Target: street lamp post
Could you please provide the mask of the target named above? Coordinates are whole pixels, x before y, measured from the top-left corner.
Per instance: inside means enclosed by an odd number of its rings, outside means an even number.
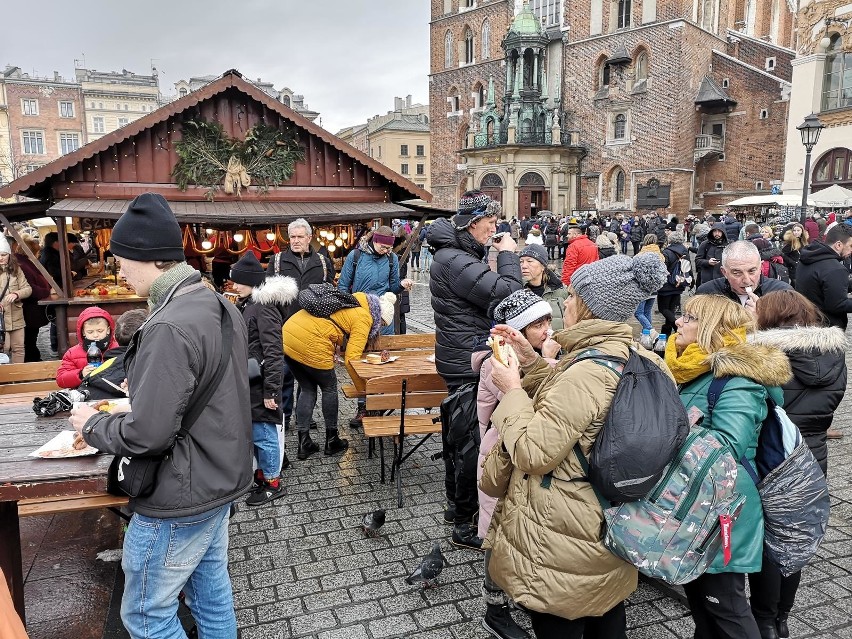
[[[800,131],[802,143],[806,149],[806,156],[803,180],[802,207],[800,219],[800,223],[804,226],[806,220],[807,204],[810,176],[811,153],[813,148],[817,144],[821,131],[825,127],[814,113],[813,113],[806,117],[802,124],[796,127]]]

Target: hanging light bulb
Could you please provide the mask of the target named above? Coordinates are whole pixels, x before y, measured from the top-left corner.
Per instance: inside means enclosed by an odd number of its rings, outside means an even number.
[[[334,244],[338,247],[342,247],[343,243],[342,239],[338,237],[334,242]]]
[[[213,246],[211,241],[204,239],[201,244],[203,250],[210,250]]]
[[[238,232],[233,235],[233,237],[234,241],[238,243],[242,242],[244,238],[243,234]]]
[[[327,231],[323,229],[319,231],[319,236],[323,239],[325,239],[327,234]]]
[[[328,241],[333,241],[335,240],[335,236],[333,232],[329,232],[327,236]]]
[[[348,239],[348,234],[346,231],[342,231],[339,236],[344,241]]]
[[[266,233],[266,240],[270,242],[274,241],[275,239],[275,233],[270,231]]]
[[[207,235],[213,235],[215,231],[211,228],[206,228],[205,231]]]
[[[329,243],[328,248],[329,253],[333,253],[336,249],[336,247],[334,244],[330,244]]]

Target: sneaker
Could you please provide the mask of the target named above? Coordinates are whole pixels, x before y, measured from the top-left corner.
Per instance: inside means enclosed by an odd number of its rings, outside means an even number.
[[[454,502],[448,502],[447,506],[444,511],[443,516],[443,520],[445,524],[450,525],[454,525],[455,521],[456,511]]]
[[[283,484],[279,481],[275,487],[269,483],[259,487],[251,492],[245,503],[249,506],[259,506],[270,502],[285,495],[285,490]]]
[[[477,534],[477,528],[471,524],[461,524],[454,527],[451,539],[451,543],[456,547],[484,552],[482,548],[482,540]]]

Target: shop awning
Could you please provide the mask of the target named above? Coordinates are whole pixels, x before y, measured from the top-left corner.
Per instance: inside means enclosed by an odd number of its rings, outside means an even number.
[[[298,218],[304,218],[312,224],[331,222],[345,223],[349,221],[364,220],[383,217],[412,217],[414,213],[412,209],[390,202],[363,203],[335,202],[318,203],[272,202],[193,202],[171,201],[170,206],[179,222],[239,227],[262,226],[287,223]],[[56,215],[103,219],[118,219],[128,206],[129,200],[78,199],[69,198],[56,202],[49,210],[49,215]]]
[[[747,196],[728,202],[726,206],[740,207],[751,206],[801,206],[801,195],[782,194],[774,195],[769,195],[755,196]],[[807,202],[807,206],[814,206],[813,200],[809,198]]]

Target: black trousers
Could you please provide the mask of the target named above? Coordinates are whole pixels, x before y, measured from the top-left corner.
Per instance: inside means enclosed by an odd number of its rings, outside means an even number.
[[[557,254],[558,248],[555,244],[551,246],[547,246],[548,258],[549,260],[553,260],[557,259]]]
[[[770,562],[764,554],[761,572],[748,574],[751,593],[751,610],[756,619],[774,620],[781,614],[788,615],[793,607],[797,590],[801,579],[801,570],[787,577],[782,576],[776,565]]]
[[[681,294],[673,295],[658,295],[657,300],[658,310],[666,320],[661,328],[660,333],[668,336],[676,332],[676,327],[675,322],[677,318],[676,311],[681,302]]]
[[[322,399],[321,404],[327,437],[331,437],[337,434],[338,426],[338,409],[339,401],[338,396],[337,379],[335,369],[325,370],[309,367],[289,357],[284,358],[299,385],[300,392],[296,402],[296,415],[299,432],[309,432],[310,425],[314,408],[317,402],[318,390],[322,392]]]
[[[455,504],[455,525],[469,523],[478,511],[478,494],[477,490],[476,465],[478,457],[478,448],[474,445],[472,449],[460,449],[448,441],[448,424],[442,423],[442,451],[445,468],[445,490],[447,501]],[[453,394],[462,384],[448,385],[448,393]],[[478,423],[469,426],[478,429]]]
[[[745,575],[738,573],[727,573],[713,574],[705,573],[697,579],[683,586],[696,627],[694,639],[762,639],[745,594]]]
[[[572,620],[545,613],[528,611],[536,639],[626,639],[626,614],[624,604],[620,603],[600,617],[584,617]]]
[[[40,329],[40,326],[30,326],[29,324],[24,327],[24,336],[25,362],[41,362],[41,354],[37,345],[37,341]]]
[[[633,249],[633,254],[634,256],[638,254],[640,250],[641,246],[641,241],[631,241]]]

